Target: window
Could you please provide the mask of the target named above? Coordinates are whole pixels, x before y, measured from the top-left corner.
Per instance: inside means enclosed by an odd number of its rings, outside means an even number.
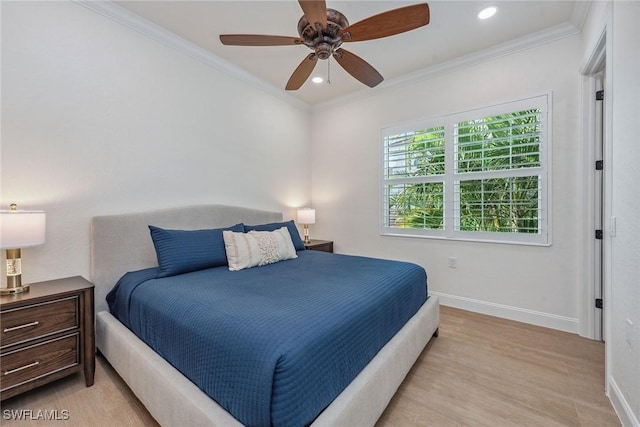
[[[454,239],[541,244],[551,244],[548,210],[549,192],[548,164],[550,160],[549,113],[550,95],[541,96],[382,130],[383,164],[382,195],[382,234],[434,237]]]

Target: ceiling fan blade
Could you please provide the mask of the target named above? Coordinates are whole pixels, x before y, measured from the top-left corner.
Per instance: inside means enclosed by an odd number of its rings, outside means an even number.
[[[419,4],[395,9],[372,16],[340,30],[339,34],[345,42],[363,41],[386,37],[415,29],[428,24],[430,19],[429,5],[426,3]]]
[[[267,35],[234,34],[228,35],[220,35],[220,41],[225,45],[250,46],[273,46],[296,45],[303,44],[303,40],[298,37]]]
[[[323,29],[327,27],[327,17],[326,2],[323,0],[299,0],[299,3],[307,20],[311,24],[320,23]],[[317,29],[315,25],[312,26]]]
[[[350,74],[355,78],[364,84],[370,87],[375,87],[384,80],[383,76],[372,66],[361,58],[354,54],[344,49],[340,48],[333,55],[337,62]]]
[[[317,56],[315,53],[311,53],[303,60],[293,73],[288,81],[285,90],[296,90],[300,88],[306,81],[312,72],[316,65],[317,61]]]

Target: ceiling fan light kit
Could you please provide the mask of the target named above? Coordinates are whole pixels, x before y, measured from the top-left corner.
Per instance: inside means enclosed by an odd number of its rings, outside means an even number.
[[[336,10],[326,8],[326,2],[322,0],[298,0],[304,14],[298,22],[299,37],[242,34],[220,35],[221,42],[226,45],[245,46],[263,46],[304,45],[313,50],[300,64],[292,74],[286,86],[286,90],[297,90],[304,84],[313,71],[318,59],[326,60],[332,56],[350,75],[369,87],[374,87],[383,81],[382,75],[372,66],[363,59],[340,47],[345,42],[366,41],[390,36],[415,29],[428,24],[430,19],[428,3],[423,3],[391,10],[370,17],[351,25],[343,14]]]

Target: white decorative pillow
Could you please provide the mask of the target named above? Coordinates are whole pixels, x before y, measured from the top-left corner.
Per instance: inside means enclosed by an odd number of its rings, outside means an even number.
[[[298,258],[289,232],[286,226],[273,231],[257,231],[253,230],[246,233],[229,231],[227,230],[223,231],[223,235],[229,270],[235,271],[256,266],[261,266],[277,262],[283,260]]]

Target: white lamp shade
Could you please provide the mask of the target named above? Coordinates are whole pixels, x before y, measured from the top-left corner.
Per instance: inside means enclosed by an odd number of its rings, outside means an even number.
[[[315,209],[311,209],[307,208],[305,209],[301,209],[297,211],[297,215],[298,223],[301,224],[314,224],[315,222]]]
[[[0,249],[17,249],[40,245],[45,242],[46,220],[46,213],[43,211],[0,211]]]

